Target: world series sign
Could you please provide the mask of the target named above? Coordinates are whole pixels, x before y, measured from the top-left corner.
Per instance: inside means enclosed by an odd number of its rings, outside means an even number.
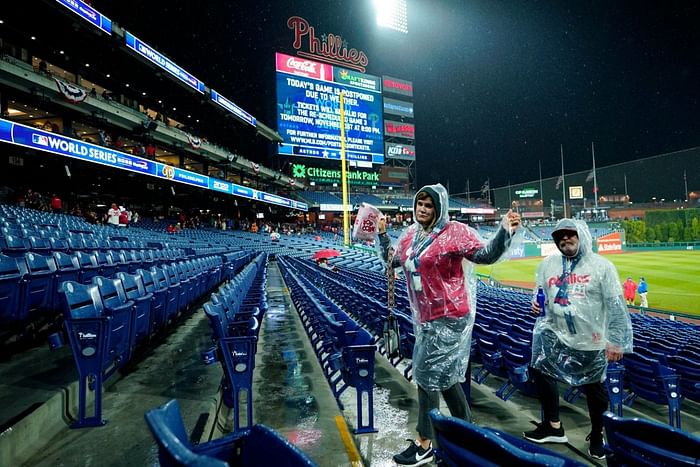
[[[307,204],[212,177],[118,151],[58,134],[42,130],[3,119],[0,119],[0,141],[37,150],[131,172],[147,175],[162,179],[237,196],[293,209],[308,211]]]

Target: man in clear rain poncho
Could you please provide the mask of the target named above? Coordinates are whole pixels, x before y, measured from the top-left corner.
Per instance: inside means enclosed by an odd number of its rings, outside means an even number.
[[[474,230],[463,224],[449,220],[448,210],[449,204],[448,193],[441,184],[422,187],[414,198],[414,225],[408,226],[393,250],[386,232],[384,219],[380,219],[378,229],[380,242],[385,258],[392,252],[392,267],[402,266],[407,280],[410,306],[414,324],[415,343],[412,357],[413,379],[418,387],[419,412],[417,426],[418,440],[410,440],[409,448],[393,457],[398,465],[415,466],[431,462],[434,458],[431,443],[433,431],[428,414],[431,409],[439,407],[439,397],[441,393],[452,415],[470,421],[471,413],[460,383],[464,381],[469,359],[471,336],[476,310],[476,278],[473,272],[473,263],[492,264],[502,257],[520,223],[520,215],[509,211],[492,240],[487,245]]]
[[[544,259],[537,269],[535,292],[542,286],[546,299],[545,311],[541,309],[534,299],[532,309],[535,314],[544,313],[537,319],[533,331],[531,375],[538,388],[544,419],[535,430],[523,433],[526,439],[539,443],[553,442],[564,443],[568,441],[559,417],[559,396],[557,380],[576,386],[581,386],[585,392],[592,428],[589,438],[589,456],[599,459],[604,458],[603,443],[603,414],[608,406],[608,395],[604,383],[608,361],[619,361],[625,352],[632,352],[632,328],[617,270],[611,262],[592,251],[592,238],[586,223],[565,218],[558,222],[551,236],[562,255],[552,255]]]

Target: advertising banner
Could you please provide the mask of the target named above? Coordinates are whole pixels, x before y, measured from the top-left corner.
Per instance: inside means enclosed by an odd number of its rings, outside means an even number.
[[[205,91],[205,84],[150,46],[137,38],[132,34],[125,30],[125,36],[126,46],[167,72],[186,85],[203,94]]]
[[[385,145],[385,155],[387,159],[415,160],[415,146],[407,144],[391,143],[387,142]]]
[[[164,179],[251,199],[286,207],[308,211],[308,204],[256,190],[212,177],[118,151],[53,133],[9,121],[0,119],[0,141],[63,156]]]
[[[386,114],[397,115],[403,117],[414,118],[414,112],[413,103],[398,100],[384,97],[384,111]]]
[[[412,140],[416,139],[415,138],[415,126],[410,123],[399,122],[387,120],[385,122],[385,133],[387,137],[393,137],[404,138]]]
[[[256,126],[256,118],[214,90],[212,88],[211,93],[211,97],[212,101],[216,103],[242,120],[247,123],[254,127]]]
[[[112,31],[112,24],[111,20],[103,15],[86,3],[80,0],[57,0],[59,4],[63,5],[74,13],[103,31],[106,33],[111,35]]]
[[[409,173],[408,168],[403,167],[399,167],[383,166],[381,171],[380,182],[383,184],[403,184],[409,181]]]
[[[384,164],[381,80],[377,77],[329,65],[278,53],[276,57],[277,81],[277,111],[278,131],[285,142],[278,147],[278,153],[282,155],[309,157],[340,160],[341,156],[340,123],[340,92],[345,94],[345,140],[346,158],[351,161]]]
[[[602,254],[609,253],[622,253],[622,241],[621,236],[619,232],[615,232],[596,238],[597,246],[597,252]]]
[[[335,183],[341,183],[342,179],[342,171],[339,169],[330,169],[299,164],[292,164],[292,174],[294,178],[304,180],[312,181],[319,185],[327,185]],[[347,177],[348,183],[352,185],[362,185],[369,186],[378,184],[380,179],[379,172],[375,171],[357,170],[347,170]]]
[[[411,97],[413,96],[413,86],[412,82],[384,75],[382,79],[383,79],[383,85],[384,93],[389,94],[393,94]]]

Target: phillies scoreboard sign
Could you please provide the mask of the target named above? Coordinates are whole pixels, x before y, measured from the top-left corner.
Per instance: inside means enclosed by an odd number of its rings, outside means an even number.
[[[212,177],[107,148],[6,120],[0,118],[0,141],[97,164],[185,184],[275,205],[307,211],[309,205],[300,202],[232,183]]]
[[[277,85],[277,112],[278,130],[284,141],[277,149],[280,155],[298,156],[337,160],[341,160],[340,115],[340,94],[344,93],[345,141],[346,159],[365,165],[384,164],[383,131],[383,113],[380,78],[350,70],[306,59],[278,53],[276,57]]]

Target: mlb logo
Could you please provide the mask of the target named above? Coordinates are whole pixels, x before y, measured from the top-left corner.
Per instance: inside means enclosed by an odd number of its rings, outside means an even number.
[[[44,146],[48,146],[48,137],[44,136],[45,135],[32,134],[32,143]]]

